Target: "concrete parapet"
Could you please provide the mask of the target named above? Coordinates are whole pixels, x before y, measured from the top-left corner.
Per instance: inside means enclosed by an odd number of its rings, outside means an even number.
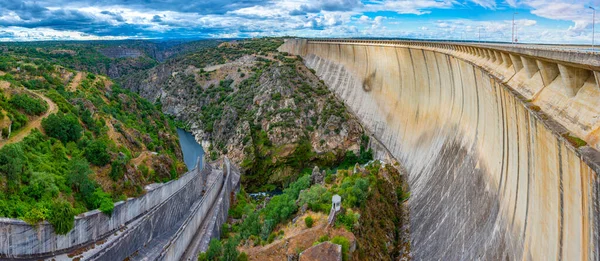
[[[224,176],[222,170],[215,169],[209,164],[200,165],[203,160],[198,160],[197,166],[177,180],[154,186],[148,186],[148,191],[144,196],[115,204],[113,215],[109,217],[96,210],[84,213],[76,218],[74,230],[63,236],[54,234],[51,225],[46,223],[33,227],[19,220],[9,219],[0,219],[0,240],[2,240],[2,257],[6,258],[33,259],[54,257],[59,259],[67,257],[66,252],[75,251],[81,260],[121,260],[128,258],[135,260],[135,254],[143,253],[149,257],[163,256],[165,260],[177,260],[169,258],[181,256],[190,244],[191,237],[196,233],[198,227],[207,217],[208,210],[212,209],[219,196],[228,193],[239,184],[239,170],[229,164],[228,159],[223,167],[228,175]],[[229,206],[228,200],[226,205],[220,206],[226,213]],[[86,245],[98,245],[91,248]]]

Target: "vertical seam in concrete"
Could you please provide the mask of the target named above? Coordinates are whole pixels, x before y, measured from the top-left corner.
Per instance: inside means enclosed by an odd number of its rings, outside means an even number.
[[[455,83],[454,75],[452,71],[451,60],[450,62],[450,57],[449,55],[445,55],[446,57],[446,61],[448,65],[448,72],[451,78],[451,82],[452,90],[450,93],[451,93],[451,98],[450,100],[452,101],[451,106],[451,110],[450,115],[453,115],[454,107],[454,100],[456,88]]]
[[[398,72],[399,81],[398,81],[400,86],[399,87],[399,100],[401,99],[400,97],[402,97],[402,77],[402,70],[400,64],[400,62],[398,58],[398,52],[396,47],[393,47],[393,48],[395,55],[395,59],[397,64]],[[400,122],[399,120],[398,122]]]
[[[589,208],[586,203],[589,202],[589,190],[585,187],[590,183],[585,181],[584,175],[580,175],[580,183],[582,195],[586,195],[581,197],[581,206],[582,210],[581,219],[581,223],[584,231],[582,231],[581,239],[584,244],[588,246],[588,249],[580,249],[585,252],[582,253],[583,260],[589,260],[589,248],[591,247],[589,243],[588,238],[586,238],[586,233],[585,228],[589,226],[589,220],[588,214]],[[579,173],[586,173],[581,163],[579,166]],[[586,198],[588,199],[587,202]]]
[[[508,117],[509,119],[508,111],[505,111],[506,105],[508,103],[507,99],[509,99],[511,94],[508,93],[503,90],[501,90],[502,95],[503,99],[502,111],[505,118],[503,118],[504,125],[503,130],[504,128],[504,134],[503,134],[505,146],[504,151],[506,151],[505,164],[504,186],[502,196],[506,195],[506,191],[508,186],[508,182],[507,182],[509,174],[510,154],[510,145],[509,141],[510,137],[508,133],[509,132],[508,121],[509,123]]]
[[[461,111],[459,119],[459,122],[456,124],[459,125],[462,120],[464,112],[465,105],[464,88],[463,75],[459,60],[455,58],[456,64],[457,64],[457,68],[461,77],[458,78],[461,80],[461,99],[462,103],[460,109],[461,107]]]
[[[530,116],[529,110],[525,115],[527,119],[528,124],[527,129],[527,136],[529,140],[527,144],[528,148],[527,151],[528,159],[527,170],[528,168],[527,175],[527,187],[526,202],[525,217],[522,235],[521,238],[523,241],[523,252],[527,244],[526,239],[526,234],[529,216],[528,215],[530,199],[530,191],[531,177],[532,173],[531,170],[531,166],[533,163],[531,155],[532,155],[532,149],[534,148],[529,146],[533,143],[533,137],[531,133],[535,122],[535,118]],[[524,252],[523,256],[526,254]]]
[[[591,241],[596,244],[595,251],[595,257],[596,259],[600,259],[600,235],[599,237],[600,231],[600,215],[596,214],[595,217],[596,224],[595,231],[593,231],[593,235],[590,236],[595,240]],[[599,181],[598,176],[597,174],[593,177],[595,177],[595,186],[596,194],[594,198],[593,203],[594,213],[600,213],[600,179]]]
[[[504,175],[504,166],[505,162],[504,158],[506,150],[505,124],[504,103],[503,91],[501,89],[499,85],[498,88],[497,92],[500,99],[500,110],[502,122],[502,157],[500,173],[501,174],[499,182],[497,194],[499,197],[501,196],[500,191],[501,190],[503,185],[504,185],[504,179],[506,175]]]
[[[437,70],[438,76],[438,92],[439,90],[438,99],[439,99],[438,104],[441,104],[442,100],[442,79],[437,58],[436,52],[432,52],[433,54],[434,59],[435,63],[435,66]]]
[[[427,78],[428,84],[427,82],[428,90],[428,94],[430,98],[431,96],[431,83],[430,76],[428,68],[427,58],[424,50],[422,49],[421,49],[423,56],[423,60],[425,64],[425,70],[427,74]],[[418,110],[417,111],[418,113]]]
[[[564,204],[564,198],[563,179],[563,175],[562,152],[562,145],[561,140],[557,137],[558,148],[558,152],[559,174],[559,203],[560,209],[559,207],[560,215],[559,225],[558,256],[558,261],[562,260],[563,247],[563,243],[564,235],[563,237],[564,221],[564,210],[563,212]]]
[[[407,50],[411,60],[412,71],[413,79],[413,88],[416,88],[417,81],[416,77],[414,64],[414,60],[412,56],[411,48],[407,48]],[[408,128],[404,128],[403,138],[404,137],[406,137],[406,133],[408,130]],[[405,117],[406,119],[406,121],[410,120],[408,118],[410,117]],[[405,126],[408,126],[407,122],[405,122]]]
[[[511,223],[511,227],[514,227],[514,222],[516,214],[516,209],[518,204],[519,196],[519,192],[520,172],[520,168],[518,163],[517,165],[516,189],[515,196],[515,201],[513,211],[512,219]],[[521,144],[520,141],[519,128],[517,125],[516,132],[517,141],[516,144]],[[516,145],[517,151],[517,159],[520,159],[520,146]],[[514,107],[515,115],[517,118],[519,114],[518,110],[516,105],[512,107]],[[519,121],[517,120],[517,122],[521,122]],[[521,162],[516,162],[519,163]]]

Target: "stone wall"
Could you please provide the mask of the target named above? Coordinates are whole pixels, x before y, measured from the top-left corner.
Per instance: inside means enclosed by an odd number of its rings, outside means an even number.
[[[579,64],[590,59],[587,55],[557,55],[545,52],[539,57],[532,56],[537,52],[466,44],[394,41],[313,40],[289,39],[279,50],[303,56],[305,62],[358,117],[366,128],[407,168],[411,187],[410,210],[411,252],[416,260],[561,260],[598,260],[600,215],[598,174],[600,127],[600,90],[596,82],[597,64]],[[566,131],[585,140],[591,145],[575,148],[561,135]]]

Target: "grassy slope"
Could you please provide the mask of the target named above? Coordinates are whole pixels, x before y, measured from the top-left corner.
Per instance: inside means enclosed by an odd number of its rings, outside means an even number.
[[[69,218],[67,214],[57,221],[59,213],[70,213],[70,220],[74,215],[97,207],[109,214],[112,209],[112,202],[143,194],[143,186],[150,183],[166,181],[175,178],[185,170],[174,127],[155,105],[148,102],[137,95],[121,88],[105,77],[89,74],[69,92],[65,87],[70,85],[74,77],[80,73],[51,64],[44,60],[16,54],[1,56],[0,61],[0,81],[3,87],[0,91],[0,128],[2,132],[2,140],[6,140],[10,129],[11,137],[24,136],[22,141],[8,140],[0,150],[0,216],[18,218],[34,223],[45,219],[57,224]],[[16,101],[16,97],[24,95],[30,98]],[[67,138],[62,138],[63,133],[74,133]],[[41,105],[42,111],[30,112]],[[56,111],[43,121],[47,113]],[[57,131],[52,131],[51,126],[58,127]],[[41,120],[43,128],[37,124]]]

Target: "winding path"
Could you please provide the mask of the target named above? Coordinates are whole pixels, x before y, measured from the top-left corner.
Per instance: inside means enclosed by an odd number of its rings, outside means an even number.
[[[40,98],[45,101],[48,105],[48,110],[41,116],[35,118],[26,125],[23,129],[19,130],[17,134],[5,140],[0,140],[0,148],[8,144],[15,143],[21,141],[35,128],[40,129],[42,120],[48,117],[49,115],[58,111],[58,107],[52,100],[41,94],[37,92],[25,89],[25,91]]]

